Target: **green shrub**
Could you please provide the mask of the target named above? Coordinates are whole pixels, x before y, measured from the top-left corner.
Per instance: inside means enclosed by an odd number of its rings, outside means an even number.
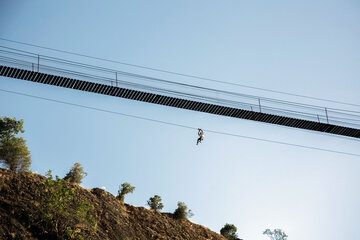
[[[190,209],[188,211],[188,208],[184,202],[178,202],[178,208],[175,210],[173,215],[175,219],[186,219],[190,218],[194,215]]]
[[[122,202],[124,202],[125,196],[125,195],[129,193],[133,193],[133,192],[135,189],[135,187],[130,184],[126,182],[122,184],[120,188],[119,186],[118,194],[117,198]]]
[[[86,176],[87,176],[87,174],[83,169],[83,168],[80,163],[75,163],[71,169],[66,175],[64,178],[64,180],[66,180],[70,182],[80,184],[82,183],[82,179]]]
[[[239,239],[236,233],[237,231],[237,229],[234,224],[230,224],[226,223],[222,229],[220,230],[220,234],[224,236],[226,239],[231,240],[235,240]]]
[[[75,229],[70,228],[72,227],[68,227],[66,231],[66,234],[65,239],[69,239],[84,240],[84,237],[80,234],[81,230],[77,228]]]
[[[164,206],[163,205],[161,202],[162,200],[160,196],[156,195],[155,196],[150,198],[147,202],[147,203],[150,207],[152,209],[156,211],[163,209]]]
[[[67,181],[56,176],[54,181],[50,169],[46,174],[47,180],[39,185],[40,197],[39,201],[40,205],[41,222],[51,230],[55,235],[61,239],[81,239],[80,229],[73,229],[71,226],[75,223],[84,223],[92,226],[93,230],[96,231],[97,222],[95,215],[90,212],[95,208],[86,200],[82,201],[76,199],[76,189],[68,184]]]
[[[268,236],[271,240],[287,240],[288,235],[284,234],[286,233],[284,232],[280,229],[274,229],[274,231],[269,230],[271,229],[266,229],[263,233],[263,234]]]

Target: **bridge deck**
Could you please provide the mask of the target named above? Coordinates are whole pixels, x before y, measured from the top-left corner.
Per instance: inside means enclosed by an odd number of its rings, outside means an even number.
[[[360,129],[351,128],[347,127],[317,122],[301,119],[275,115],[240,109],[202,102],[161,95],[153,93],[123,88],[97,83],[85,81],[53,75],[16,68],[0,65],[0,76],[2,76],[45,84],[68,88],[78,90],[113,96],[128,99],[168,106],[212,114],[245,119],[256,121],[309,130],[345,136],[356,138],[360,138]]]

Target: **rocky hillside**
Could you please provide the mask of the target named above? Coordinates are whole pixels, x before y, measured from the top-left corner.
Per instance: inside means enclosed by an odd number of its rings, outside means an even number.
[[[19,174],[0,168],[0,239],[101,239],[122,240],[179,239],[200,240],[213,239],[224,239],[222,236],[202,226],[186,220],[175,220],[170,213],[161,213],[141,207],[137,207],[121,202],[113,195],[97,188],[90,190],[74,185],[66,183],[63,188],[72,190],[76,196],[73,201],[63,204],[60,197],[51,199],[51,188],[43,188],[46,178],[38,174],[28,173]],[[78,203],[83,203],[79,209]],[[52,211],[51,215],[45,211]]]

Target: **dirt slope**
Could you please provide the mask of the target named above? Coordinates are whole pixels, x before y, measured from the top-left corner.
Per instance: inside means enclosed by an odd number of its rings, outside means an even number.
[[[122,203],[112,195],[100,189],[96,188],[91,190],[85,189],[76,185],[70,185],[76,189],[77,200],[88,200],[90,204],[94,207],[93,211],[96,216],[97,230],[93,231],[94,226],[76,222],[65,219],[57,219],[61,222],[67,221],[70,227],[76,228],[84,239],[138,240],[163,239],[168,239],[175,240],[179,239],[200,240],[211,240],[220,239],[225,240],[222,236],[200,225],[194,224],[187,220],[176,220],[172,218],[172,214],[166,213],[160,213],[141,207],[135,207],[131,205]],[[5,169],[0,169],[0,239],[61,239],[66,237],[60,237],[56,235],[45,226],[41,220],[40,207],[40,199],[42,193],[37,190],[40,183],[45,181],[45,177],[37,174],[18,174]],[[73,239],[80,239],[78,236]]]

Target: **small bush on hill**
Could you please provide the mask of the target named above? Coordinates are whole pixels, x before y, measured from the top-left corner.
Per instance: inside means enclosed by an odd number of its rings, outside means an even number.
[[[220,234],[224,236],[226,239],[231,240],[239,240],[239,239],[236,233],[237,231],[237,229],[235,225],[234,224],[230,224],[226,223],[222,229],[220,230]]]
[[[160,196],[156,195],[155,196],[150,198],[147,202],[147,203],[150,207],[152,209],[156,211],[163,209],[164,206],[163,205],[161,202],[162,200]]]
[[[194,215],[190,209],[188,211],[188,208],[184,202],[178,202],[178,207],[174,212],[174,218],[177,219],[186,219],[190,218]]]
[[[70,182],[80,184],[82,183],[82,179],[86,176],[87,176],[87,174],[84,170],[80,163],[75,163],[69,172],[68,172],[64,178],[64,180],[66,180]]]
[[[40,196],[39,200],[40,204],[41,223],[51,229],[50,233],[55,234],[60,239],[81,239],[82,237],[79,229],[72,227],[75,223],[84,223],[91,226],[95,232],[97,223],[96,219],[96,215],[92,214],[93,206],[87,201],[81,201],[76,198],[76,190],[74,187],[67,185],[67,182],[57,176],[54,181],[50,170],[46,174],[47,180],[39,185]]]
[[[284,234],[286,233],[284,232],[280,229],[274,229],[274,231],[269,230],[271,229],[266,229],[263,233],[263,234],[268,236],[271,240],[287,240],[288,235]]]
[[[119,186],[118,194],[117,198],[122,202],[124,202],[125,196],[125,195],[129,193],[133,193],[133,192],[135,189],[135,187],[126,182],[121,185],[121,189]]]

